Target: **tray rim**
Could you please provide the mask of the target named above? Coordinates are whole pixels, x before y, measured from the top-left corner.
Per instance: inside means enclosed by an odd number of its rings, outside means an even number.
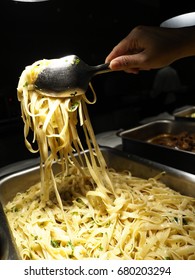
[[[195,152],[188,151],[180,149],[176,149],[166,146],[161,145],[154,143],[149,142],[145,140],[128,137],[126,134],[131,132],[138,131],[151,126],[154,125],[162,123],[180,123],[180,121],[183,125],[183,122],[179,120],[175,120],[161,119],[163,120],[158,120],[149,122],[145,124],[140,125],[126,130],[120,131],[116,134],[123,139],[122,140],[128,140],[135,143],[142,143],[146,145],[159,147],[159,148],[171,151],[173,151],[186,154],[193,155],[195,156]],[[189,120],[188,124],[193,126],[193,122],[190,122]],[[195,124],[194,126],[194,133],[195,131]]]

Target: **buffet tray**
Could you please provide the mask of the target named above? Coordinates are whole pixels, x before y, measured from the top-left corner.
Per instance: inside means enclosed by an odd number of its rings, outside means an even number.
[[[122,138],[122,150],[128,153],[132,153],[145,158],[151,160],[173,167],[177,169],[181,170],[195,174],[195,153],[179,149],[177,149],[161,145],[150,143],[149,141],[159,135],[164,134],[177,134],[185,131],[189,133],[195,133],[195,122],[186,122],[174,120],[158,120],[127,130],[120,131],[117,135]]]
[[[193,117],[190,115],[195,114],[195,106],[190,106],[186,108],[182,108],[173,113],[173,115],[175,118],[175,120],[184,121],[188,121],[195,122],[195,117]]]
[[[15,242],[13,237],[5,214],[3,210],[4,206],[15,196],[17,192],[23,192],[32,185],[40,181],[40,175],[39,164],[32,159],[30,168],[29,163],[26,168],[23,162],[19,162],[9,168],[9,166],[3,169],[3,174],[0,170],[0,187],[0,233],[0,259],[20,259]],[[101,147],[101,150],[108,166],[114,168],[117,172],[126,169],[130,170],[133,176],[137,176],[141,178],[146,178],[153,177],[163,171],[166,173],[159,179],[172,189],[173,189],[185,195],[195,197],[195,175],[185,172],[176,170],[176,169],[145,159],[135,155],[124,153],[124,152],[113,148]]]

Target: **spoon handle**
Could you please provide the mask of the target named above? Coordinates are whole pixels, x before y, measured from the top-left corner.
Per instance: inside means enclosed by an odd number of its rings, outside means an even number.
[[[104,63],[106,64],[95,65],[97,66],[92,66],[91,65],[90,70],[93,74],[93,75],[105,73],[107,72],[111,72],[112,71],[109,67],[109,64],[111,63]]]

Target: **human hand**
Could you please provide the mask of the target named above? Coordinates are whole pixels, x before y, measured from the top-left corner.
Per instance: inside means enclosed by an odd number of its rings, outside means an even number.
[[[129,73],[137,73],[141,70],[147,70],[161,68],[170,64],[174,61],[184,56],[187,56],[184,45],[185,40],[188,35],[188,29],[186,29],[186,36],[184,28],[166,28],[160,27],[142,26],[138,26],[133,29],[118,45],[117,44],[107,57],[105,61],[106,63],[110,62],[110,68],[113,70],[123,70]]]

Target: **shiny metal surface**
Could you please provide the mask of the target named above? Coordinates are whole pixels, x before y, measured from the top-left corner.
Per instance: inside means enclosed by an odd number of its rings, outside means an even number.
[[[177,169],[181,170],[195,174],[195,153],[163,146],[151,143],[147,141],[161,134],[175,134],[180,133],[185,131],[189,133],[195,133],[195,122],[187,122],[172,120],[158,120],[127,130],[123,131],[118,134],[122,139],[122,147],[123,151],[135,154],[141,157],[173,167]]]
[[[176,16],[165,21],[161,23],[160,27],[173,28],[177,28],[191,26],[195,25],[195,12],[189,12],[191,13],[187,13],[180,15]]]
[[[152,177],[158,174],[163,171],[165,171],[164,177],[163,175],[161,180],[170,187],[178,191],[183,194],[195,197],[195,175],[184,172],[168,167],[164,165],[153,162],[131,154],[128,154],[118,150],[112,148],[102,147],[101,149],[108,166],[116,169],[117,171],[121,171],[125,169],[129,169],[133,175],[143,178],[147,178]],[[34,166],[34,162],[32,159],[32,166],[24,170],[24,165],[22,165],[22,170],[19,172],[20,164],[16,163],[17,172],[13,172],[13,168],[9,175],[4,175],[0,180],[0,204],[4,207],[7,202],[13,198],[18,191],[24,191],[28,188],[33,184],[39,181],[40,178],[39,173],[39,165]],[[2,236],[2,240],[0,240],[0,244],[1,252],[0,259],[18,259],[18,255],[16,246],[12,236],[10,232],[8,224],[4,213],[2,208],[0,208],[0,221]]]
[[[2,205],[0,202],[0,260],[9,260],[20,259],[20,256],[18,251],[13,237],[11,232],[9,228],[8,222],[2,207]]]
[[[195,122],[195,117],[191,117],[191,114],[195,114],[195,106],[190,106],[192,107],[185,108],[178,111],[173,114],[176,120],[190,121]]]
[[[110,72],[109,63],[95,66],[90,66],[83,61],[76,55],[70,55],[57,59],[52,59],[48,61],[48,65],[40,71],[37,78],[35,82],[36,87],[43,95],[55,97],[65,97],[70,96],[70,97],[83,94],[86,92],[90,81],[93,76],[99,74],[103,73]]]

